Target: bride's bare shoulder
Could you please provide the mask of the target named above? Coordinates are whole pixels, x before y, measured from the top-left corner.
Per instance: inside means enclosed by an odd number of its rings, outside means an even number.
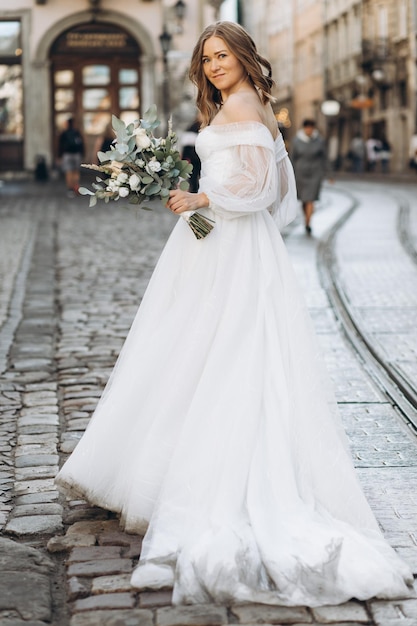
[[[260,112],[256,100],[256,94],[253,95],[247,92],[239,92],[230,95],[222,107],[222,116],[228,123],[237,122],[249,122],[251,121],[262,122]]]

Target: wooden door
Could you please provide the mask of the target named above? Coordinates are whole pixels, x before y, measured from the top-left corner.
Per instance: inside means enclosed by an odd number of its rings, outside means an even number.
[[[86,148],[85,161],[95,162],[98,149],[114,114],[128,122],[137,119],[140,115],[140,86],[141,82],[138,46],[126,33],[108,25],[101,26],[96,24],[77,28],[61,36],[54,46],[52,57],[52,94],[54,152],[57,156],[59,135],[65,127],[67,119],[73,117],[76,126],[83,135]]]

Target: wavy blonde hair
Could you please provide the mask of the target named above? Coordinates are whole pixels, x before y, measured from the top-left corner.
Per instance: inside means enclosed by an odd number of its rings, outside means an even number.
[[[271,93],[273,85],[271,66],[268,60],[261,56],[257,51],[254,41],[243,27],[236,23],[225,21],[212,24],[207,27],[200,36],[193,51],[189,74],[189,78],[197,86],[197,93],[196,104],[201,113],[203,127],[209,124],[216,114],[221,103],[221,94],[208,79],[205,75],[202,62],[204,45],[207,40],[214,36],[221,38],[242,65],[247,74],[250,81],[254,86],[264,104],[273,99]]]

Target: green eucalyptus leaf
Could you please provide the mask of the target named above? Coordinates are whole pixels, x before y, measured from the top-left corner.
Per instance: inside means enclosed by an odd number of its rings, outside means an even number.
[[[128,140],[128,144],[129,150],[130,152],[136,149],[136,138],[137,137],[133,136]]]
[[[113,154],[114,150],[111,150],[106,152],[100,151],[97,154],[98,159],[100,162],[101,163],[111,161],[113,158]]]
[[[156,104],[152,104],[147,110],[144,115],[144,120],[149,123],[153,123],[158,120],[157,113],[157,109]]]
[[[189,182],[184,180],[180,182],[179,188],[184,191],[187,191],[189,188]]]
[[[193,169],[191,164],[188,164],[185,166],[182,167],[179,174],[182,178],[188,178],[190,175]]]
[[[120,154],[124,156],[129,152],[129,148],[127,143],[123,141],[121,142],[116,143],[116,149],[119,153]]]
[[[116,148],[112,153],[112,160],[121,162],[124,160],[125,156],[125,154],[121,154]]]
[[[118,118],[113,114],[112,117],[112,126],[116,133],[120,133],[125,134],[126,132],[126,125],[122,120]]]
[[[158,194],[161,190],[161,185],[158,183],[152,183],[146,186],[145,195],[149,196],[152,195]]]
[[[90,190],[84,187],[80,187],[79,190],[78,189],[80,195],[89,195],[93,196],[96,194]]]
[[[140,120],[141,127],[147,130],[152,130],[156,128],[161,124],[157,116],[157,108],[154,103],[145,113],[143,119]]]

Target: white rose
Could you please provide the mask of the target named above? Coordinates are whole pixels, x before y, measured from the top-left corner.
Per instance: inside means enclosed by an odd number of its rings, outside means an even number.
[[[135,162],[138,167],[143,168],[145,167],[145,161],[142,159],[137,159]]]
[[[145,129],[141,128],[137,128],[133,133],[136,137],[136,144],[139,149],[143,150],[149,148],[151,144],[151,140],[150,139],[146,133]]]
[[[128,196],[130,192],[129,193],[129,189],[126,187],[121,187],[119,190],[119,196],[123,198]]]
[[[127,173],[125,172],[121,172],[117,177],[117,181],[121,183],[125,183],[128,179],[129,178]]]
[[[114,179],[111,179],[108,183],[107,190],[110,191],[114,192],[119,190],[120,185],[118,181]]]
[[[157,161],[155,157],[153,157],[148,164],[146,168],[149,173],[159,172],[161,169],[161,163],[158,161]]]
[[[139,186],[141,181],[139,177],[135,174],[132,174],[129,178],[129,185],[132,191],[133,190],[137,190]]]

